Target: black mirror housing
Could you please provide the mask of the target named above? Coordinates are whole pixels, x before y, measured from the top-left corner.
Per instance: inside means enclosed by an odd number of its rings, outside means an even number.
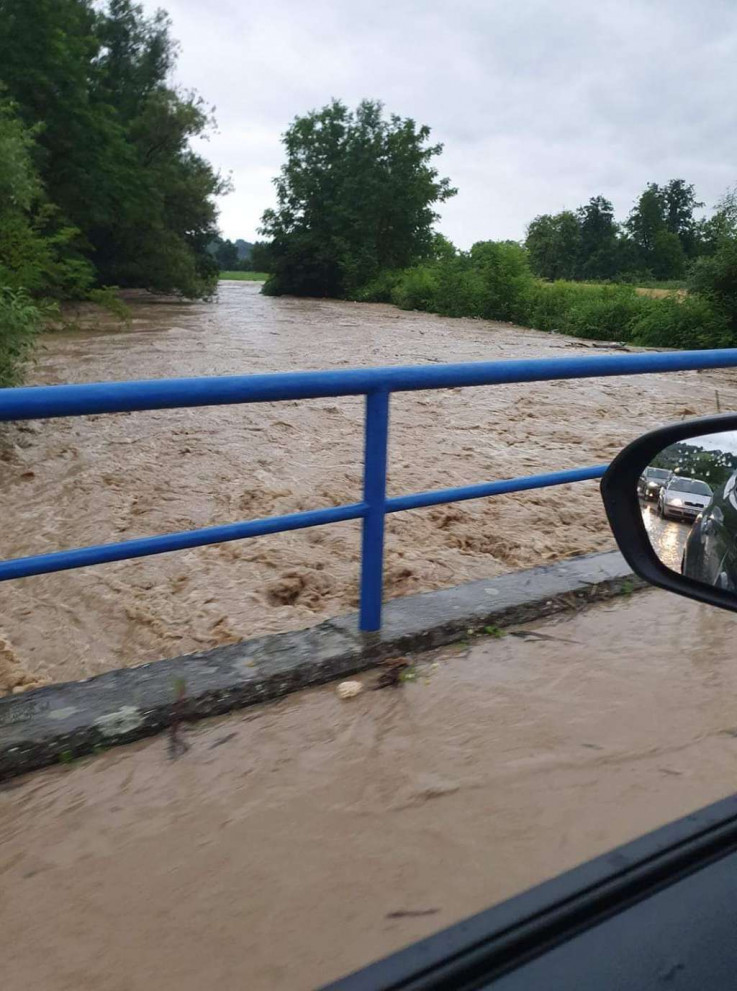
[[[621,552],[635,573],[653,585],[699,601],[737,612],[737,596],[733,592],[678,573],[664,564],[655,551],[645,525],[638,495],[638,485],[644,472],[659,455],[672,446],[693,438],[702,438],[711,434],[721,435],[733,431],[737,434],[737,414],[726,414],[718,416],[695,419],[664,427],[644,435],[627,446],[614,460],[602,478],[601,491],[608,519]]]

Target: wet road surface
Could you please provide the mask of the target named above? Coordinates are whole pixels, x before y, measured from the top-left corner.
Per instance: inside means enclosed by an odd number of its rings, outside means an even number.
[[[301,693],[281,702],[190,728],[188,754],[172,762],[164,736],[0,786],[0,930],[3,934],[2,991],[203,991],[267,991],[311,988],[735,790],[737,782],[737,667],[734,663],[735,616],[654,590],[524,628],[528,638],[510,635],[424,655],[415,681],[341,702],[332,686]]]
[[[658,515],[655,502],[640,501],[645,527],[653,547],[661,561],[674,572],[680,573],[681,561],[687,540],[693,524],[685,521],[667,519]]]
[[[363,402],[346,399],[99,416],[32,422],[0,432],[0,557],[13,557],[334,505],[361,498]],[[225,644],[261,633],[301,628],[356,608],[360,526],[347,523],[0,584],[0,692],[22,690],[45,680],[63,681]],[[143,298],[134,304],[129,328],[85,310],[86,328],[44,336],[29,383],[38,384],[398,364],[586,355],[585,342],[506,324],[404,312],[392,306],[259,296],[259,285],[225,282],[213,304]],[[737,404],[737,371],[724,370],[403,394],[392,398],[389,487],[390,495],[606,462],[627,442],[655,425]],[[435,589],[613,546],[595,481],[393,515],[387,522],[385,597]]]

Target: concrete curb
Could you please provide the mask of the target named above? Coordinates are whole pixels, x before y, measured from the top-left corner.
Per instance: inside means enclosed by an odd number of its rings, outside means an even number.
[[[429,593],[392,600],[385,606],[383,631],[378,634],[360,634],[356,615],[341,617],[301,631],[259,637],[230,646],[104,674],[84,681],[59,684],[0,699],[0,780],[105,747],[130,741],[157,733],[180,720],[195,720],[282,697],[288,693],[364,670],[386,657],[443,646],[491,625],[500,626],[522,623],[642,586],[618,552],[591,555]]]

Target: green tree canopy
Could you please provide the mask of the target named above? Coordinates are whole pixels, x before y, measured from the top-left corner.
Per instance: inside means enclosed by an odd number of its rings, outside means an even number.
[[[681,179],[673,179],[662,185],[651,183],[641,193],[623,226],[617,223],[611,202],[602,196],[592,197],[588,203],[574,211],[567,210],[555,215],[546,214],[536,217],[528,227],[526,245],[534,273],[546,279],[574,279],[592,281],[632,281],[638,279],[682,279],[693,259],[704,253],[713,253],[721,236],[737,229],[737,199],[728,195],[709,221],[695,219],[694,211],[704,206],[695,197],[694,186]]]
[[[709,255],[714,254],[725,240],[737,237],[737,187],[728,190],[716,205],[715,210],[711,217],[699,221],[697,227],[697,240],[699,244],[701,254]]]
[[[37,164],[48,202],[56,206],[62,226],[79,230],[99,283],[138,286],[196,296],[207,294],[214,286],[215,270],[205,248],[216,232],[213,196],[225,190],[225,184],[190,146],[190,139],[206,131],[211,117],[197,96],[173,89],[166,80],[176,58],[176,44],[170,39],[168,18],[160,12],[147,19],[141,5],[129,0],[111,0],[103,7],[89,0],[0,0],[0,80],[26,126],[32,128],[38,145]]]
[[[725,236],[721,237],[717,248],[712,255],[702,257],[696,261],[691,270],[689,284],[691,292],[708,300],[727,316],[733,332],[737,338],[737,236]]]
[[[689,258],[694,256],[698,251],[697,223],[694,217],[694,210],[702,208],[704,204],[696,200],[693,184],[688,184],[682,179],[672,179],[663,187],[662,192],[665,209],[665,222],[667,230],[678,237],[685,256]]]
[[[540,215],[531,222],[527,231],[526,244],[532,270],[543,278],[552,280],[561,279],[573,279],[577,277],[581,250],[581,228],[578,216],[573,211],[564,211],[556,215]]]
[[[688,258],[694,256],[698,251],[697,225],[692,211],[704,205],[696,201],[693,186],[680,179],[670,180],[663,188],[655,183],[648,184],[624,225],[639,252],[641,268],[651,272],[656,279],[681,278],[684,274]]]
[[[615,221],[612,203],[602,196],[597,196],[590,199],[589,203],[579,208],[577,214],[580,230],[580,245],[579,250],[580,258],[578,267],[580,276],[585,279],[606,280],[615,277],[618,265],[618,226]]]
[[[405,268],[432,254],[435,247],[433,225],[438,217],[432,207],[456,194],[448,179],[440,178],[431,161],[441,152],[443,146],[429,144],[430,129],[394,115],[384,117],[381,103],[363,100],[354,112],[338,101],[294,120],[284,137],[287,160],[276,180],[277,207],[264,213],[261,232],[270,239],[274,274],[265,287],[266,292],[340,296],[374,278],[380,270]]]

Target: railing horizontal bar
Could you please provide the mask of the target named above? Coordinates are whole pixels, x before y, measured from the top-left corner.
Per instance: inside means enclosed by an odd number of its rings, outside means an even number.
[[[366,503],[356,503],[347,505],[163,535],[7,560],[0,562],[0,581],[112,562],[212,544],[361,518],[366,514]],[[441,504],[600,478],[608,465],[601,465],[413,494],[386,499],[386,512],[393,513]]]
[[[386,512],[392,513],[452,502],[464,501],[484,497],[534,489],[599,478],[603,476],[609,465],[598,465],[549,473],[432,491],[390,498],[386,502]]]
[[[394,366],[360,369],[279,373],[231,377],[169,379],[0,389],[0,421],[184,407],[194,407],[366,394],[377,390],[402,391],[651,373],[737,366],[737,349],[616,355],[414,366]]]
[[[365,515],[366,506],[363,502],[343,506],[321,509],[251,521],[228,524],[170,534],[134,539],[122,542],[87,547],[9,560],[0,562],[0,581],[141,557],[217,543],[361,518]]]

